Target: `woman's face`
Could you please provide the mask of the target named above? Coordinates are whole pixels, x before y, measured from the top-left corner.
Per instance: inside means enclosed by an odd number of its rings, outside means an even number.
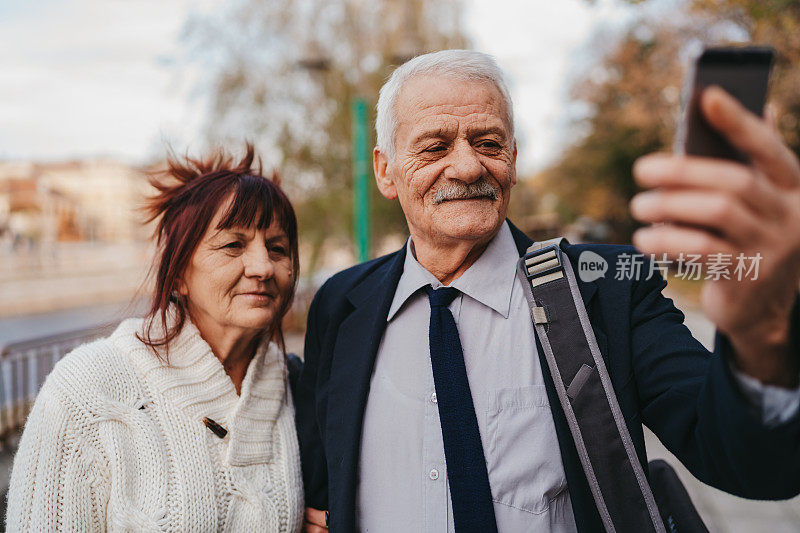
[[[179,292],[187,297],[190,316],[204,338],[234,334],[257,333],[269,327],[278,318],[278,313],[289,296],[292,286],[292,261],[289,239],[274,218],[270,227],[264,230],[241,227],[219,230],[217,226],[226,207],[222,207],[215,215],[192,256],[186,270],[179,283]]]

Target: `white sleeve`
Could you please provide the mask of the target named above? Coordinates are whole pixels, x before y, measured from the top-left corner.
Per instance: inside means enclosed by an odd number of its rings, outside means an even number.
[[[101,454],[83,438],[82,425],[56,388],[47,383],[40,392],[26,423],[13,464],[9,488],[6,524],[9,532],[33,532],[63,530],[92,531],[105,529],[105,502],[107,498],[107,486],[101,474]]]
[[[739,371],[731,365],[731,371],[741,390],[750,402],[761,409],[763,423],[770,428],[782,424],[796,415],[800,409],[800,387],[789,389],[763,384],[756,379]]]

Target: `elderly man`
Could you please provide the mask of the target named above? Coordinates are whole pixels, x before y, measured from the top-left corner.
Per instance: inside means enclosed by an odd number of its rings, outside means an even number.
[[[309,312],[304,369],[299,382],[297,414],[306,492],[308,531],[370,531],[388,532],[537,531],[596,531],[603,527],[537,339],[515,264],[532,242],[506,219],[517,154],[512,107],[501,71],[490,57],[477,52],[451,50],[416,57],[396,70],[379,95],[374,171],[379,189],[386,198],[401,202],[411,237],[400,251],[337,273],[319,290]],[[721,91],[710,89],[703,94],[702,108],[710,123],[752,158],[751,166],[702,158],[655,155],[640,159],[634,170],[639,184],[655,190],[640,194],[630,206],[635,217],[647,222],[673,222],[638,231],[634,243],[645,253],[760,253],[764,257],[757,281],[708,280],[703,291],[703,309],[719,328],[713,355],[703,348],[683,324],[683,315],[661,294],[662,278],[615,280],[613,275],[578,285],[640,461],[645,462],[642,422],[701,480],[732,493],[755,498],[788,498],[800,492],[800,418],[798,414],[797,290],[800,273],[800,166],[772,128]],[[563,254],[574,264],[582,251],[591,250],[614,265],[619,254],[635,251],[627,246],[563,245]]]

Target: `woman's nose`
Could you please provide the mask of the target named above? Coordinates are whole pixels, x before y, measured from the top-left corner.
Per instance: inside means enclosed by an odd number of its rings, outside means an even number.
[[[244,269],[244,275],[247,277],[255,277],[261,279],[268,279],[272,277],[274,273],[274,266],[267,250],[264,246],[254,246],[243,255]]]

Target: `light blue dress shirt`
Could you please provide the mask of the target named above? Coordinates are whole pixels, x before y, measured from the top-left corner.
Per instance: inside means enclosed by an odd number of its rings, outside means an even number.
[[[516,276],[517,248],[506,223],[478,260],[451,285],[463,293],[449,306],[457,324],[488,469],[499,532],[546,531],[576,531],[553,419],[551,414],[523,289]],[[409,244],[403,271],[388,316],[388,323],[377,354],[365,415],[360,456],[357,507],[359,525],[363,532],[454,532],[452,510],[447,482],[444,449],[430,361],[428,336],[430,311],[427,295],[419,289],[429,284],[438,289],[442,284],[416,261]]]
[[[519,254],[506,222],[475,263],[450,285],[463,293],[449,306],[457,324],[488,470],[499,533],[576,531],[555,428],[544,384],[528,307],[515,269]],[[430,360],[428,335],[430,311],[427,295],[419,289],[429,284],[436,288],[443,285],[415,259],[409,239],[404,267],[387,318],[388,324],[379,347],[364,416],[357,497],[357,519],[362,532],[407,532],[454,533],[454,528],[440,424]],[[796,414],[800,401],[800,390],[788,391],[764,386],[746,376],[734,373],[749,399],[762,407],[765,421],[775,424]]]

